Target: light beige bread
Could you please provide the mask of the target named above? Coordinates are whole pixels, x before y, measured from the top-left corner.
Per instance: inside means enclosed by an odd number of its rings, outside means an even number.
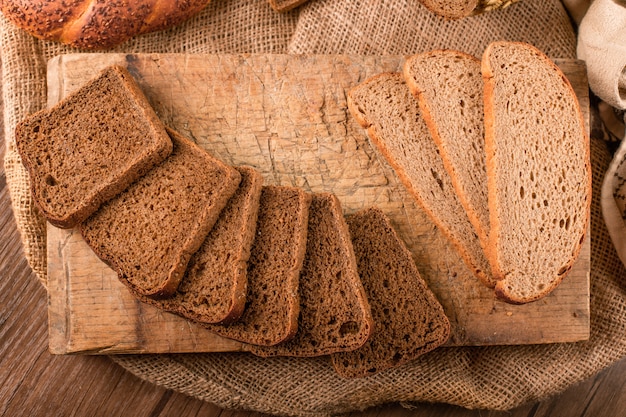
[[[492,277],[489,265],[483,253],[479,239],[470,222],[468,217],[455,192],[450,178],[444,166],[435,144],[419,109],[417,101],[412,95],[401,74],[393,73],[384,73],[373,77],[352,88],[348,93],[348,106],[351,113],[362,127],[366,129],[370,138],[398,175],[400,179],[424,210],[452,243],[473,273],[487,286],[494,287],[495,283]]]
[[[155,300],[148,297],[139,297],[144,301],[164,310],[173,312],[183,317],[202,323],[231,323],[239,319],[245,306],[247,289],[247,263],[255,233],[263,179],[259,172],[250,167],[236,167],[242,177],[239,187],[220,214],[219,218],[197,252],[192,256],[185,273],[174,295],[165,299]]]
[[[332,193],[313,194],[309,214],[306,253],[300,279],[300,312],[298,324],[298,331],[292,340],[271,347],[251,346],[251,352],[260,356],[288,356],[305,357],[325,355],[336,352],[354,350],[364,344],[369,337],[373,328],[371,310],[358,271],[349,231],[338,199]]]
[[[485,50],[482,61],[482,70],[485,83],[485,142],[488,179],[490,222],[491,228],[488,255],[495,277],[500,279],[495,289],[498,296],[511,303],[526,303],[544,296],[553,290],[568,273],[579,253],[587,232],[591,199],[591,179],[589,143],[578,101],[570,84],[558,67],[540,51],[528,44],[509,42],[494,42]]]
[[[398,236],[386,215],[379,208],[373,207],[358,212],[347,219],[360,275],[370,303],[375,324],[374,332],[368,341],[359,349],[349,352],[336,353],[331,356],[333,365],[338,374],[347,378],[352,378],[368,376],[405,363],[444,344],[450,335],[450,323],[440,303],[421,277],[415,264],[412,255]]]
[[[156,298],[170,297],[176,290],[185,271],[190,258],[200,247],[229,199],[235,193],[240,181],[240,175],[238,171],[214,158],[205,151],[173,130],[168,130],[174,146],[171,155],[164,161],[103,206],[80,225],[81,233],[87,243],[97,255],[117,272],[119,279],[136,294]]]
[[[23,120],[16,128],[15,138],[17,147],[23,162],[29,173],[33,198],[42,215],[55,226],[65,228],[73,227],[88,217],[103,203],[116,195],[164,159],[172,150],[172,143],[164,127],[135,81],[124,67],[111,66],[51,108],[37,112]]]
[[[248,285],[247,300],[243,313],[238,321],[228,325],[204,325],[207,329],[221,336],[256,345],[270,346],[289,340],[296,334],[300,309],[299,290],[299,278],[305,255],[307,240],[309,206],[311,196],[299,188],[283,186],[264,186],[261,194],[256,233],[248,263]]]
[[[489,216],[487,198],[487,179],[485,161],[484,141],[483,86],[480,60],[462,52],[450,50],[435,50],[406,58],[403,70],[404,77],[413,95],[417,98],[421,112],[441,156],[444,166],[449,174],[456,193],[479,237],[482,247],[486,247],[489,228]]]

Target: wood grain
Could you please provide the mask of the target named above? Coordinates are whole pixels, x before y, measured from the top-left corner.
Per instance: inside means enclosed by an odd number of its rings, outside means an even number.
[[[402,57],[250,55],[169,55],[77,54],[58,57],[50,62],[48,76],[48,104],[53,104],[96,74],[97,70],[114,63],[126,66],[136,78],[162,120],[229,164],[253,166],[262,173],[267,183],[299,186],[311,192],[330,191],[338,196],[347,214],[375,204],[386,212],[413,254],[421,274],[442,303],[452,323],[451,345],[483,345],[545,343],[586,340],[589,336],[589,280],[590,246],[588,239],[572,272],[552,294],[537,302],[521,306],[514,306],[496,300],[491,291],[477,281],[439,231],[416,205],[399,181],[394,172],[372,147],[365,133],[348,114],[345,95],[348,88],[377,73],[398,70],[402,62]],[[48,237],[50,350],[54,353],[181,352],[245,350],[245,346],[221,339],[178,317],[141,304],[130,295],[111,270],[96,258],[76,231],[62,230],[49,226]],[[588,120],[588,99],[584,66],[578,61],[558,61],[573,84]]]

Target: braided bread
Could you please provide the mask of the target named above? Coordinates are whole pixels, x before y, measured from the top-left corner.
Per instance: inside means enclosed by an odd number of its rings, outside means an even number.
[[[82,49],[106,49],[122,43],[134,36],[164,29],[182,22],[202,10],[211,0],[138,0],[132,1],[116,0],[0,0],[0,9],[7,19],[22,29],[41,39],[58,41]]]

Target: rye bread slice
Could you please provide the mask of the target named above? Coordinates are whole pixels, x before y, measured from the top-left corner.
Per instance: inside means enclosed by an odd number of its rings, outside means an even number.
[[[348,107],[351,113],[367,132],[371,140],[395,171],[403,184],[434,223],[444,234],[460,254],[468,267],[488,287],[495,287],[488,262],[485,257],[478,237],[454,190],[450,177],[445,169],[436,145],[420,112],[417,100],[411,94],[402,74],[392,73],[384,73],[373,77],[352,88],[348,93]]]
[[[349,352],[336,353],[331,355],[333,366],[338,374],[346,378],[353,378],[369,376],[389,368],[396,367],[438,347],[446,342],[450,333],[450,323],[440,303],[421,277],[415,264],[412,255],[398,236],[386,215],[379,208],[373,207],[361,211],[347,218],[359,272],[369,300],[375,325],[374,332],[368,341],[359,349]]]
[[[29,174],[33,198],[42,215],[53,225],[63,228],[71,228],[91,215],[103,203],[122,191],[169,155],[172,150],[172,143],[161,122],[131,75],[123,67],[111,66],[51,108],[30,115],[16,127],[15,138],[18,151]]]
[[[548,57],[531,45],[513,42],[494,42],[485,50],[482,61],[482,70],[485,83],[485,140],[491,230],[490,242],[487,253],[495,276],[500,279],[495,290],[500,298],[513,303],[524,303],[536,300],[550,293],[565,277],[577,258],[585,238],[589,222],[591,198],[591,172],[589,142],[578,100],[568,80],[561,71]]]
[[[115,270],[123,283],[130,287],[133,293],[155,298],[171,296],[176,290],[185,271],[190,258],[200,247],[229,199],[235,193],[241,177],[237,170],[221,162],[193,143],[174,131],[168,129],[173,145],[173,152],[168,158],[116,197],[103,205],[100,209],[79,226],[85,240],[95,253]]]
[[[261,193],[256,234],[248,263],[248,288],[247,299],[243,314],[237,322],[227,325],[204,325],[207,329],[221,336],[251,344],[269,346],[288,340],[296,334],[300,309],[299,292],[299,277],[302,267],[306,248],[309,207],[311,196],[297,187],[277,186],[264,186]]]
[[[404,65],[403,73],[408,86],[413,94],[418,100],[419,106],[427,126],[437,146],[445,168],[449,175],[457,195],[479,237],[483,250],[487,245],[489,222],[487,180],[484,144],[484,124],[483,85],[480,60],[470,55],[458,51],[448,50],[436,50],[408,57]]]
[[[349,232],[339,200],[332,193],[313,194],[309,212],[306,254],[300,278],[300,313],[297,332],[292,340],[270,347],[252,346],[251,353],[264,357],[279,356],[310,357],[357,349],[369,338],[373,327],[371,312],[358,272]]]
[[[231,323],[239,319],[245,306],[247,289],[247,264],[256,229],[258,211],[263,180],[261,174],[252,167],[236,167],[242,177],[239,187],[220,214],[219,218],[200,248],[191,258],[186,271],[174,295],[166,299],[156,300],[146,297],[140,297],[143,301],[197,322],[204,323]]]

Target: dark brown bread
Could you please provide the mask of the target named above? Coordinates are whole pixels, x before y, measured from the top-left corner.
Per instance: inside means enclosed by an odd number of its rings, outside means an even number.
[[[371,311],[358,272],[349,232],[344,218],[339,200],[332,193],[313,194],[309,215],[306,256],[300,277],[300,313],[298,325],[298,333],[290,341],[269,347],[253,346],[251,352],[260,356],[290,356],[305,357],[325,355],[336,352],[353,350],[363,345],[370,336],[373,326]]]
[[[61,228],[71,228],[91,215],[103,203],[121,192],[150,169],[165,159],[172,149],[172,143],[163,125],[130,74],[123,67],[113,66],[106,69],[96,77],[50,109],[37,112],[27,118],[16,127],[16,145],[24,164],[29,171],[32,195],[43,216],[51,223]]]
[[[120,280],[131,288],[134,293],[155,298],[171,296],[176,290],[185,271],[190,258],[199,248],[215,223],[220,213],[236,190],[240,181],[239,172],[214,158],[196,145],[175,132],[168,129],[174,146],[172,154],[162,163],[153,169],[122,193],[104,205],[80,226],[81,233],[94,252],[117,272]]]
[[[220,215],[218,220],[198,251],[193,256],[175,294],[170,298],[155,300],[148,297],[139,297],[144,301],[163,309],[201,323],[231,323],[239,319],[245,306],[247,289],[247,264],[256,229],[258,211],[263,180],[259,172],[249,167],[236,167],[241,176],[241,184]]]
[[[347,378],[364,377],[407,362],[445,343],[450,335],[450,324],[441,305],[420,276],[411,254],[397,234],[386,216],[380,209],[373,207],[359,212],[351,216],[347,220],[352,239],[359,272],[369,300],[376,327],[370,339],[360,348],[351,352],[336,353],[331,356],[333,365],[338,374]]]
[[[264,186],[261,195],[256,234],[248,264],[248,289],[246,306],[240,320],[229,325],[206,325],[207,329],[222,336],[250,344],[265,345],[274,345],[292,338],[296,334],[300,307],[299,296],[299,277],[306,251],[308,215],[311,197],[300,188],[279,186]]]

